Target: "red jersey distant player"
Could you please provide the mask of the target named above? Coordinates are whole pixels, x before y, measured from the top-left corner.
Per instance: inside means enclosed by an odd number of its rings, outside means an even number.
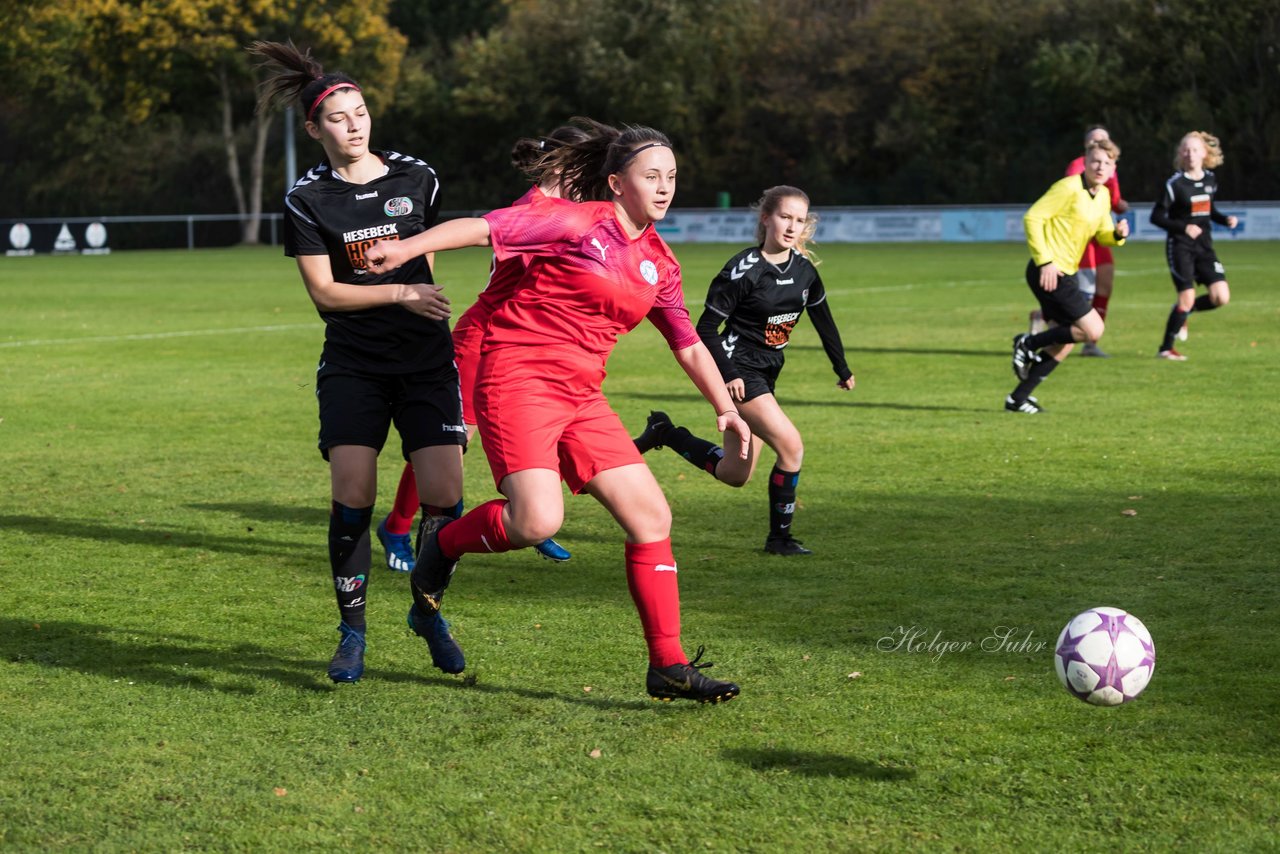
[[[422,254],[475,245],[492,245],[499,260],[516,255],[529,256],[529,265],[516,292],[493,313],[483,342],[474,400],[480,434],[502,499],[489,502],[431,533],[423,545],[411,580],[417,605],[425,614],[435,611],[460,556],[470,552],[498,552],[533,544],[555,533],[563,519],[562,477],[573,492],[586,492],[602,503],[624,529],[627,583],[640,617],[650,657],[645,689],[653,698],[719,702],[737,696],[738,685],[707,678],[682,650],[676,561],[670,545],[670,510],[661,489],[602,391],[606,362],[618,337],[648,318],[664,334],[678,362],[716,412],[717,430],[733,430],[741,442],[736,451],[745,458],[752,437],[730,398],[713,359],[695,332],[683,303],[679,265],[653,225],[665,216],[675,190],[676,163],[669,139],[653,129],[634,127],[552,152],[547,166],[560,171],[567,196],[593,199],[605,188],[612,201],[577,204],[554,200],[494,211],[484,217],[449,221],[412,239],[381,242],[368,250],[372,268],[385,271]]]

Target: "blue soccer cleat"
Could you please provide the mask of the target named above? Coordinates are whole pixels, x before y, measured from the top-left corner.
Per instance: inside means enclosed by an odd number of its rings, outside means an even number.
[[[344,682],[351,683],[359,680],[364,671],[364,655],[366,644],[364,632],[353,629],[344,622],[337,628],[343,636],[329,666],[328,675],[334,683]]]
[[[547,559],[559,563],[566,562],[571,559],[571,553],[566,549],[557,543],[554,539],[548,538],[534,547],[538,554]]]
[[[386,566],[389,570],[397,572],[411,572],[415,566],[414,552],[409,534],[398,535],[390,533],[386,528],[386,518],[384,518],[377,528],[377,536],[385,551]]]
[[[421,610],[415,605],[410,608],[407,617],[407,622],[412,631],[427,642],[434,666],[446,673],[453,674],[461,673],[465,668],[465,660],[463,652],[449,631],[449,623],[436,611],[425,617]]]

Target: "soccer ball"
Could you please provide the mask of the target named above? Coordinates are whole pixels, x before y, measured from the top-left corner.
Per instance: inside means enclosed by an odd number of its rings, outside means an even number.
[[[1055,669],[1061,682],[1072,695],[1093,705],[1113,706],[1133,700],[1145,689],[1154,672],[1155,652],[1152,637],[1141,620],[1121,609],[1110,607],[1096,607],[1079,614],[1065,626],[1057,640],[1054,657]]]

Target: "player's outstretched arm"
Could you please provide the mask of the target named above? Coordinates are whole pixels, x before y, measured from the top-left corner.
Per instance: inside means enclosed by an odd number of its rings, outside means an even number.
[[[399,240],[378,240],[365,253],[367,268],[376,273],[384,273],[400,266],[412,258],[437,252],[473,246],[490,246],[490,232],[488,222],[482,218],[475,217],[450,220],[411,237]]]

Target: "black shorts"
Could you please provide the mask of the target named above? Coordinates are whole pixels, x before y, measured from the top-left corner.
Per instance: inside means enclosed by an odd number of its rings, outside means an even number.
[[[373,374],[322,362],[317,370],[316,393],[319,404],[319,450],[327,461],[329,448],[341,445],[369,446],[380,452],[393,422],[401,438],[402,455],[407,461],[412,452],[427,447],[447,445],[466,445],[466,431],[462,421],[458,374],[452,366],[430,372],[403,374]]]
[[[1218,259],[1211,245],[1207,247],[1198,242],[1168,238],[1166,242],[1166,258],[1175,288],[1179,291],[1194,289],[1196,284],[1209,285],[1226,280],[1225,269]]]
[[[1026,270],[1026,281],[1041,307],[1042,314],[1046,321],[1052,321],[1060,325],[1071,325],[1089,313],[1092,309],[1091,298],[1080,289],[1075,275],[1059,275],[1056,289],[1048,293],[1041,286],[1039,280],[1040,268],[1031,259]]]
[[[737,358],[732,361],[744,383],[744,403],[765,394],[773,394],[776,382],[784,363],[781,353],[774,351],[761,352],[747,349],[739,342]]]

